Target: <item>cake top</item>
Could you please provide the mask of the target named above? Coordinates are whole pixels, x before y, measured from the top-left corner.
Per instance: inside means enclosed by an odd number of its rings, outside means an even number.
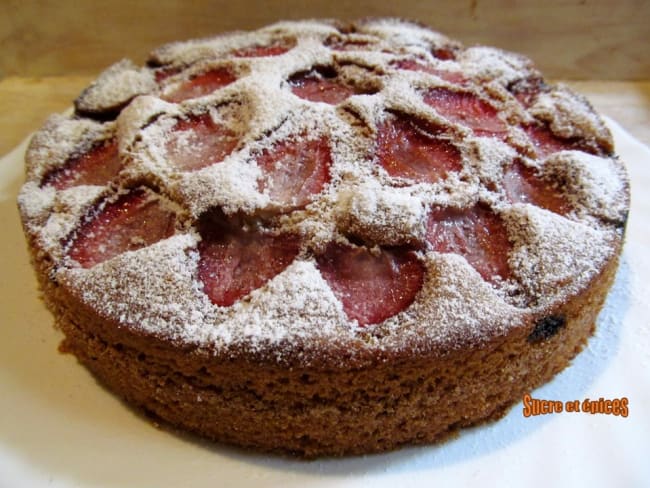
[[[628,207],[628,186],[624,167],[613,154],[611,135],[585,99],[562,86],[548,85],[526,57],[487,47],[465,47],[428,28],[396,19],[377,19],[348,24],[326,21],[283,22],[258,30],[170,44],[155,50],[144,68],[124,59],[106,70],[76,99],[74,115],[53,115],[33,139],[27,153],[27,180],[18,199],[25,227],[47,259],[52,278],[107,319],[132,330],[216,354],[254,353],[277,360],[309,362],[326,351],[333,356],[385,357],[405,351],[444,350],[491,338],[543,314],[586,287],[620,246]]]

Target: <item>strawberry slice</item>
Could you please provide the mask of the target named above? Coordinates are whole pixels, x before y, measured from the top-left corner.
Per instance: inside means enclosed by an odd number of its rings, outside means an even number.
[[[197,75],[191,78],[169,94],[163,97],[166,101],[178,103],[184,100],[196,98],[212,93],[218,89],[228,85],[236,80],[236,76],[227,68],[217,68]]]
[[[160,67],[154,67],[154,76],[156,83],[160,84],[161,83],[168,78],[179,73],[183,70],[183,66],[164,66]]]
[[[434,48],[431,52],[434,57],[441,60],[456,60],[456,51],[450,48],[443,47],[441,48]]]
[[[524,108],[530,108],[535,102],[539,94],[538,90],[521,90],[513,93],[515,97]]]
[[[119,197],[116,201],[107,203],[86,220],[76,231],[67,254],[84,268],[89,268],[95,265],[127,251],[139,249],[171,236],[174,232],[176,216],[173,211],[165,207],[161,200],[149,191],[142,189],[137,189]]]
[[[194,171],[220,162],[233,151],[238,144],[239,138],[234,132],[225,126],[214,122],[210,114],[206,113],[202,115],[179,120],[174,127],[166,144],[166,153],[168,161],[178,169],[186,171]]]
[[[499,217],[482,206],[476,206],[468,210],[460,210],[449,208],[436,208],[430,214],[427,226],[426,238],[433,250],[442,253],[453,253],[461,255],[473,266],[486,281],[494,282],[496,278],[507,279],[511,276],[508,264],[508,256],[511,246],[505,226]]]
[[[322,255],[317,256],[317,264],[323,278],[327,281],[337,298],[341,301],[344,310],[349,319],[358,321],[360,327],[381,322],[407,308],[414,300],[423,283],[425,268],[413,252],[404,250],[380,250],[375,253],[363,248],[334,243],[330,243]]]
[[[432,135],[422,130],[404,118],[397,118],[386,122],[379,127],[377,143],[378,147],[377,151],[379,164],[392,176],[407,178],[414,181],[432,183],[444,179],[450,172],[462,170],[460,150],[446,139]]]
[[[504,137],[507,133],[507,126],[498,116],[497,110],[488,103],[471,93],[440,88],[435,88],[425,93],[424,101],[447,119],[470,128],[478,136]]]
[[[282,55],[292,49],[296,44],[295,40],[283,39],[284,40],[279,40],[267,45],[254,45],[241,48],[233,51],[231,55],[235,57],[247,58],[256,57],[265,57]]]
[[[536,101],[540,94],[548,90],[548,87],[542,78],[535,76],[529,76],[510,83],[507,87],[508,91],[515,97],[524,108],[529,109]]]
[[[537,157],[541,160],[551,154],[564,150],[578,149],[576,144],[569,140],[560,138],[554,135],[552,131],[547,127],[540,125],[527,125],[524,129],[531,141],[535,149]]]
[[[527,167],[517,161],[505,172],[503,183],[508,200],[513,203],[530,203],[562,215],[566,214],[572,209],[565,196],[558,187],[538,176],[534,169]]]
[[[398,69],[423,72],[435,75],[453,84],[462,84],[468,81],[466,77],[462,73],[438,69],[428,64],[411,59],[395,61],[392,65]]]
[[[221,306],[229,306],[239,299],[260,287],[284,270],[295,258],[299,249],[299,239],[290,235],[273,236],[254,229],[238,228],[217,218],[207,217],[200,224],[199,229],[202,239],[199,245],[199,255],[198,274],[204,290],[213,304]]]
[[[316,102],[323,102],[334,105],[339,103],[351,96],[363,92],[341,82],[337,77],[337,73],[332,70],[319,69],[304,73],[299,73],[293,76],[289,80],[292,92],[301,98]]]
[[[322,191],[325,186],[330,180],[330,166],[332,162],[331,154],[327,138],[323,137],[319,139],[307,140],[302,135],[293,139],[279,142],[270,149],[264,151],[256,160],[263,174],[258,183],[259,191],[267,193],[275,204],[297,208],[303,207],[309,203],[314,195]]]
[[[81,185],[105,185],[121,170],[121,162],[119,158],[117,140],[111,140],[95,145],[87,152],[70,158],[61,166],[47,173],[43,179],[42,186],[50,185],[59,190]]]

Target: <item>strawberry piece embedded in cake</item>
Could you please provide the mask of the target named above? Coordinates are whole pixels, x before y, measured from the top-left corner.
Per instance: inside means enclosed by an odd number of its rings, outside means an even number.
[[[330,180],[330,167],[332,160],[328,139],[324,137],[318,139],[308,140],[302,135],[291,139],[287,139],[277,143],[269,149],[263,151],[256,161],[261,170],[263,175],[258,181],[259,190],[268,194],[274,204],[296,208],[301,208],[308,204],[313,196],[321,192]]]
[[[217,68],[194,76],[182,84],[173,91],[162,98],[167,101],[177,103],[188,99],[192,99],[207,95],[212,93],[218,89],[226,86],[232,83],[237,79],[231,70],[224,68]]]
[[[210,113],[178,120],[171,133],[166,143],[166,158],[175,168],[185,171],[195,171],[220,162],[232,152],[239,142],[239,138],[234,132],[224,125],[213,120]]]
[[[392,64],[395,68],[403,70],[423,72],[435,75],[452,84],[462,84],[467,82],[469,80],[461,73],[437,68],[429,64],[419,61],[411,59],[406,59],[393,62]]]
[[[96,211],[85,220],[75,232],[68,250],[68,256],[85,268],[89,268],[124,252],[143,248],[171,236],[175,230],[176,215],[172,210],[166,207],[162,200],[150,191],[142,189],[135,189],[113,201],[98,205]]]
[[[440,48],[435,48],[431,50],[431,54],[436,58],[442,60],[455,60],[457,56],[456,50],[450,47],[438,47]]]
[[[296,44],[295,40],[291,39],[281,39],[265,45],[254,45],[241,48],[235,50],[230,54],[235,57],[247,58],[256,57],[265,57],[282,55],[292,49]]]
[[[511,273],[508,263],[508,257],[511,247],[505,225],[497,215],[481,205],[477,205],[471,209],[465,210],[450,208],[436,208],[430,213],[426,233],[426,239],[433,250],[442,253],[453,253],[463,256],[479,273],[486,281],[494,282],[497,277],[505,280],[509,278]]]
[[[229,306],[255,289],[259,288],[286,268],[295,258],[299,249],[299,242],[296,237],[289,235],[276,235],[268,234],[253,228],[239,227],[218,219],[204,218],[199,229],[202,239],[199,245],[199,255],[198,274],[204,290],[213,304],[221,306]]]
[[[532,168],[523,165],[522,163],[517,162],[507,169],[504,175],[503,184],[508,200],[513,203],[530,203],[559,214],[564,215],[570,212],[571,206],[558,184],[554,184],[550,181],[544,179]]]
[[[425,103],[429,105],[444,117],[451,121],[465,126],[473,130],[474,134],[478,136],[486,136],[502,138],[509,132],[504,121],[499,118],[497,110],[491,105],[474,94],[462,91],[456,91],[444,88],[434,88],[426,92],[423,97]]]
[[[49,171],[42,180],[41,187],[50,185],[59,190],[81,185],[106,185],[119,171],[121,167],[117,143],[114,139],[93,146],[89,151],[69,158],[62,166]]]
[[[402,177],[417,182],[433,183],[445,179],[450,172],[460,171],[462,167],[460,150],[446,138],[426,132],[402,117],[386,120],[379,128],[377,140],[377,152],[379,164],[393,177]]]
[[[314,102],[322,102],[335,105],[356,94],[364,93],[364,92],[342,82],[338,77],[335,70],[323,68],[295,74],[289,80],[292,92],[299,97]]]
[[[524,127],[524,130],[533,144],[537,158],[542,159],[556,152],[567,150],[578,149],[575,142],[557,137],[548,127],[541,125],[529,125]]]
[[[154,66],[150,67],[154,70],[154,78],[157,84],[162,84],[166,80],[171,77],[183,71],[183,66]]]
[[[383,321],[407,308],[414,300],[423,283],[424,277],[424,267],[412,251],[379,249],[371,251],[363,247],[354,247],[336,243],[330,243],[322,254],[317,257],[317,264],[323,278],[327,281],[335,295],[341,301],[344,310],[349,319],[357,321],[360,326],[375,324]]]

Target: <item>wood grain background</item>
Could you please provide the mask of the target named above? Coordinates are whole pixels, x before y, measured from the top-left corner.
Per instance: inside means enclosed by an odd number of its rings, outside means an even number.
[[[568,79],[637,80],[650,78],[650,0],[562,0],[530,1],[516,0],[408,1],[380,2],[364,0],[290,0],[261,2],[224,0],[118,0],[92,1],[0,0],[0,78],[8,76],[47,76],[67,74],[93,74],[125,56],[141,63],[149,50],[164,42],[206,36],[229,30],[257,28],[277,20],[311,17],[332,17],[351,19],[366,16],[399,16],[418,20],[461,40],[466,44],[488,44],[524,53],[531,57],[547,76]]]

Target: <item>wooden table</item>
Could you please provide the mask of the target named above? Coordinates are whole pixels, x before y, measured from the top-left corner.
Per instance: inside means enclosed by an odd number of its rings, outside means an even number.
[[[72,101],[95,76],[58,76],[41,78],[27,77],[10,77],[0,80],[0,155],[7,153],[33,131],[40,127],[49,114],[62,111],[69,107]],[[619,122],[625,129],[645,144],[650,146],[650,81],[633,82],[613,81],[573,81],[567,83],[578,91],[587,96],[597,110]]]

